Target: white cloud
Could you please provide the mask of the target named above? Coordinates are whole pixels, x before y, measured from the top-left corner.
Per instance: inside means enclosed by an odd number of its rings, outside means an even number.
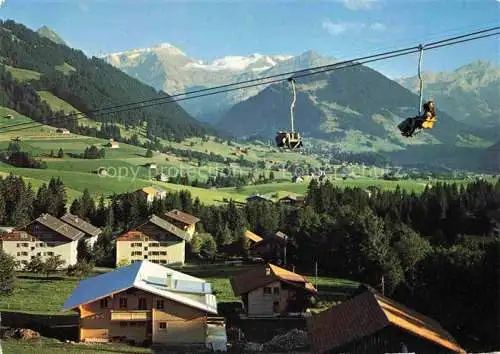
[[[6,0],[0,0],[0,7],[2,7]]]
[[[380,0],[341,0],[341,1],[345,7],[351,10],[366,10],[371,9],[374,4]],[[500,1],[500,0],[496,0],[499,1]]]
[[[365,30],[381,32],[386,30],[388,28],[384,24],[377,22],[368,25],[364,23],[352,22],[338,22],[334,23],[329,19],[325,19],[322,24],[322,27],[332,35],[339,35],[345,32],[360,32]]]

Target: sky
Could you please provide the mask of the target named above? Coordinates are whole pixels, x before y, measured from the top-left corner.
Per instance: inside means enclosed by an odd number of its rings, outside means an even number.
[[[500,25],[500,0],[303,0],[299,1],[287,0],[176,0],[0,0],[0,19],[11,19],[35,30],[44,25],[53,29],[72,47],[83,50],[89,56],[146,47],[165,42],[172,44],[190,56],[202,60],[211,60],[225,56],[258,53],[268,55],[297,55],[310,49],[322,55],[344,60],[441,39],[490,27]],[[423,70],[428,71],[449,71],[479,59],[499,63],[500,49],[498,36],[437,50],[425,52]],[[417,73],[418,53],[410,56],[379,62],[369,65],[390,77],[412,76]]]

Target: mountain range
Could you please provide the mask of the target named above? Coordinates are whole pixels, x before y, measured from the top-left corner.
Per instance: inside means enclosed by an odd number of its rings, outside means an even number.
[[[247,56],[227,56],[209,61],[205,61],[190,57],[180,49],[168,43],[162,43],[151,48],[135,49],[128,51],[103,55],[102,58],[112,65],[147,84],[171,94],[175,94],[259,78],[280,73],[296,71],[313,66],[325,65],[334,62],[334,59],[324,57],[312,51],[308,51],[297,56],[283,55],[265,55],[254,53]],[[259,85],[261,86],[224,93],[193,100],[188,100],[180,102],[184,109],[201,121],[215,122],[235,104],[243,101],[255,95],[268,85]]]

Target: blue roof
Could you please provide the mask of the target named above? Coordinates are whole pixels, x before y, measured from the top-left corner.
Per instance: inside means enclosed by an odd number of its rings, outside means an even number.
[[[110,294],[118,292],[132,287],[141,266],[140,262],[133,263],[125,267],[119,268],[113,271],[96,276],[80,281],[77,287],[63,305],[63,309],[71,309],[83,304],[108,296]]]
[[[139,289],[164,297],[183,304],[216,314],[217,314],[217,306],[216,299],[212,292],[210,284],[203,280],[148,261],[141,261],[114,270],[109,272],[80,281],[77,287],[63,305],[63,310],[74,309],[81,305],[86,304],[133,287]]]

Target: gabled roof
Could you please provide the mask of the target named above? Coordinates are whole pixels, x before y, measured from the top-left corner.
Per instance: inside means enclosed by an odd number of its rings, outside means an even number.
[[[398,327],[403,330],[432,342],[455,352],[465,353],[452,336],[442,328],[438,322],[415,312],[379,294],[371,289],[361,294],[308,319],[308,330],[314,353],[323,353],[348,344],[377,332],[390,325]]]
[[[160,187],[156,186],[148,186],[150,187],[145,187],[139,190],[139,191],[143,191],[145,193],[149,195],[155,195],[158,193],[166,193],[166,190]]]
[[[280,281],[303,288],[312,293],[316,293],[317,291],[313,285],[303,276],[272,264],[264,264],[230,279],[234,294],[238,296],[242,295],[276,281]]]
[[[178,227],[163,219],[153,214],[148,221],[168,232],[186,241],[189,241],[191,237],[188,233]]]
[[[286,240],[288,239],[288,236],[284,233],[280,231],[277,231],[275,234],[275,236],[281,239]]]
[[[217,314],[217,306],[216,297],[212,293],[210,284],[203,280],[148,261],[141,261],[114,270],[109,272],[80,281],[77,287],[72,293],[63,306],[62,310],[76,309],[77,307],[123,291],[132,288],[136,288],[194,308],[214,314]]]
[[[250,240],[257,243],[263,240],[263,238],[248,230],[246,230],[244,234],[245,237]]]
[[[75,241],[81,239],[86,235],[81,231],[49,214],[45,213],[40,215],[36,220],[38,222],[43,225],[64,236],[70,239]]]
[[[99,228],[98,228],[77,216],[70,213],[67,213],[59,219],[82,231],[92,236],[97,236],[103,231]]]
[[[200,221],[200,219],[194,216],[184,212],[177,209],[174,209],[164,214],[166,217],[179,221],[187,225],[191,225],[195,224]]]

